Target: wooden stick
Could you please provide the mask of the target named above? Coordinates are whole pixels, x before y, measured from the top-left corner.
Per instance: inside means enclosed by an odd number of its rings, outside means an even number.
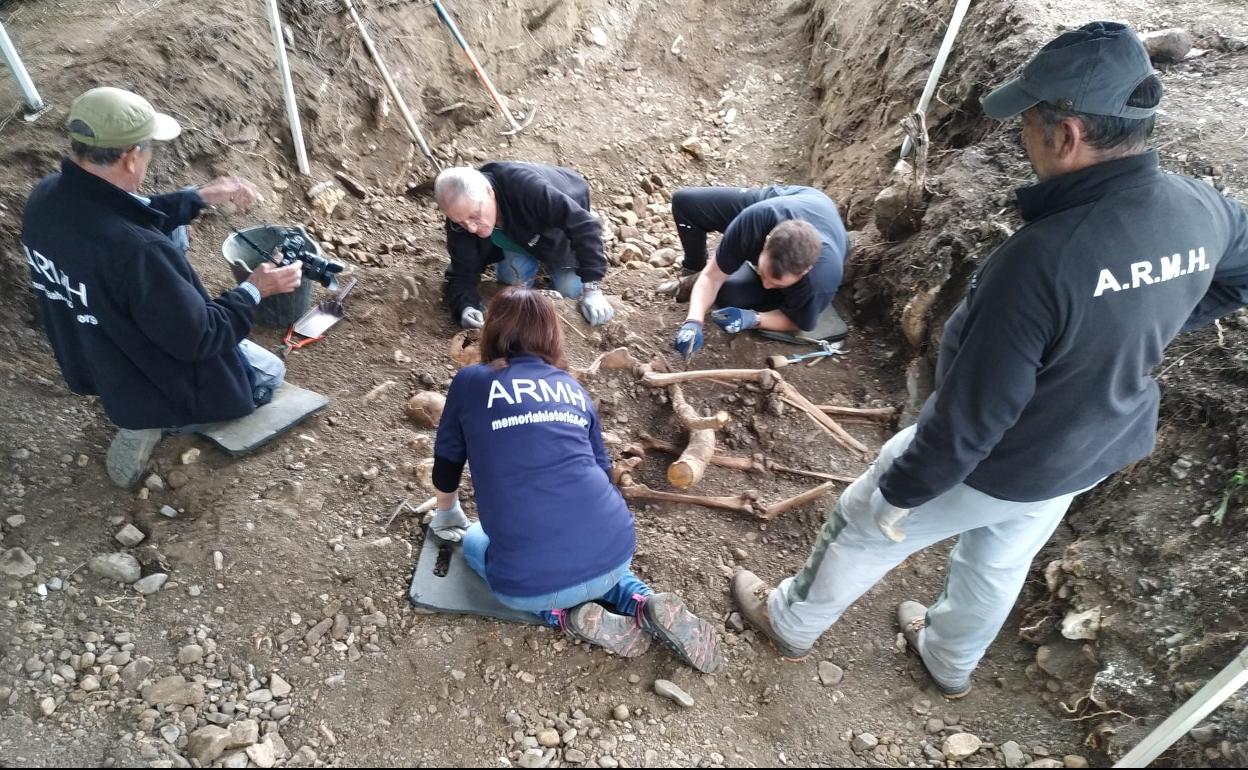
[[[761,512],[757,514],[759,518],[769,520],[773,519],[789,510],[793,509],[814,501],[822,497],[834,487],[837,482],[829,481],[819,486],[795,496],[764,507]]]
[[[842,483],[851,483],[857,480],[856,477],[812,471],[788,467],[769,461],[764,466],[769,470],[780,473],[784,473]]]
[[[897,410],[893,407],[871,408],[856,408],[828,405],[818,405],[818,408],[826,414],[847,417],[859,417],[865,419],[888,421],[896,416]]]

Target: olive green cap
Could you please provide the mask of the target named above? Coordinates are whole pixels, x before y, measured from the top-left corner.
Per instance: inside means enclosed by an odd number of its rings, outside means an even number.
[[[99,87],[83,93],[72,102],[66,126],[72,139],[88,146],[103,148],[126,149],[150,140],[169,141],[181,134],[181,127],[172,116],[157,112],[145,98],[126,90],[109,87]]]

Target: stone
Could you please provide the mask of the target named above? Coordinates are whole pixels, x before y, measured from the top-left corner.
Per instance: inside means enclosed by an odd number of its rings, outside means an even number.
[[[276,673],[270,676],[269,688],[272,694],[276,698],[284,698],[290,694],[292,690],[292,686]]]
[[[86,692],[92,692],[100,688],[100,683],[98,678],[93,675],[88,675],[83,677],[79,684],[80,689]]]
[[[54,713],[57,707],[56,701],[51,697],[45,697],[39,701],[39,708],[44,717],[49,717]]]
[[[126,553],[111,553],[97,556],[90,560],[88,567],[91,572],[101,578],[127,584],[133,584],[141,578],[141,566],[135,557]]]
[[[154,669],[154,665],[151,660],[144,658],[139,658],[132,661],[123,668],[120,674],[122,685],[130,690],[134,690],[138,689],[146,678]]]
[[[1027,756],[1022,750],[1019,744],[1014,741],[1008,741],[1000,745],[1000,747],[1006,768],[1021,768],[1025,766],[1029,760]]]
[[[948,761],[961,761],[975,754],[982,745],[981,739],[973,734],[962,732],[948,736],[944,741],[941,748],[943,753]]]
[[[163,739],[170,745],[175,745],[182,734],[182,730],[177,725],[169,724],[160,728],[160,733]]]
[[[221,767],[237,770],[241,770],[249,766],[249,759],[244,751],[235,751],[223,755],[219,763]]]
[[[680,146],[683,151],[697,160],[702,160],[705,158],[706,150],[705,146],[701,139],[695,136],[687,138],[683,141]]]
[[[37,568],[36,562],[21,548],[16,547],[6,550],[0,558],[0,572],[10,577],[23,578],[34,574]]]
[[[246,750],[246,754],[253,764],[260,768],[273,768],[277,762],[277,751],[271,735],[265,737],[264,741],[255,745],[249,746]]]
[[[1187,30],[1180,28],[1170,28],[1146,33],[1141,36],[1144,46],[1152,60],[1159,63],[1176,63],[1182,61],[1193,48],[1193,40],[1191,35]]]
[[[26,523],[26,516],[19,514],[9,516],[4,520],[10,529],[15,529],[20,527]]]
[[[146,539],[146,535],[140,530],[132,524],[127,524],[113,537],[125,547],[135,547]]]
[[[560,736],[557,730],[551,729],[544,729],[537,733],[536,737],[539,745],[546,748],[553,748],[560,746]]]
[[[159,511],[160,515],[166,518],[173,519],[178,517],[178,511],[170,505],[162,505]]]
[[[432,429],[438,427],[445,405],[445,397],[439,393],[428,391],[423,391],[415,395],[408,401],[405,409],[407,417],[421,427]]]
[[[133,584],[134,590],[140,594],[145,595],[150,595],[159,592],[164,586],[168,580],[168,575],[164,573],[154,573],[139,580]]]
[[[247,694],[246,698],[249,702],[256,703],[270,703],[273,699],[273,695],[270,689],[258,689]]]
[[[1073,770],[1081,770],[1089,767],[1089,761],[1081,755],[1067,755],[1063,757],[1063,764],[1065,768],[1070,768]]]
[[[607,34],[601,27],[596,26],[592,26],[590,30],[591,41],[597,46],[602,47],[606,47],[609,41]]]
[[[1051,770],[1064,767],[1063,761],[1055,758],[1050,757],[1039,759],[1024,766],[1027,768],[1041,768]]]
[[[660,679],[655,681],[654,686],[655,693],[676,703],[684,708],[692,708],[695,704],[694,699],[682,689],[669,680]]]
[[[835,664],[828,661],[821,661],[818,665],[818,676],[821,683],[826,687],[833,687],[841,683],[844,677],[844,673],[842,669]]]
[[[613,718],[617,721],[625,721],[629,719],[631,714],[629,708],[625,705],[621,704],[616,707],[613,712]]]
[[[200,728],[191,733],[188,739],[187,752],[188,758],[199,762],[201,766],[208,766],[217,760],[223,754],[230,742],[230,732],[223,728],[212,724]]]
[[[925,728],[926,732],[933,735],[941,733],[945,728],[946,724],[942,719],[936,718],[929,718],[926,723]]]
[[[167,704],[171,705],[194,706],[202,703],[205,699],[205,693],[203,685],[197,682],[189,682],[183,677],[178,675],[163,678],[154,684],[142,689],[142,697],[148,703],[154,705]]]
[[[183,465],[190,465],[198,461],[201,453],[200,449],[196,448],[190,448],[182,454],[180,458]]]
[[[1061,624],[1061,633],[1065,638],[1073,640],[1094,640],[1098,637],[1101,626],[1102,613],[1099,606],[1084,612],[1071,612],[1066,615]]]
[[[879,745],[879,741],[873,734],[864,732],[855,736],[851,742],[851,749],[858,753],[871,751]]]
[[[572,748],[565,750],[563,756],[564,762],[570,764],[584,764],[587,760],[586,754],[580,750]]]
[[[669,248],[661,248],[652,253],[647,262],[652,266],[661,268],[665,267],[669,267],[675,264],[678,258],[678,254],[675,249]]]
[[[305,635],[304,640],[309,647],[315,646],[324,636],[329,631],[333,624],[333,618],[325,618],[319,622]]]
[[[158,474],[151,474],[144,480],[144,488],[151,492],[163,491],[167,486]]]
[[[184,665],[189,665],[198,664],[203,661],[204,649],[201,645],[195,644],[183,646],[179,651],[177,657],[178,663]]]
[[[260,732],[259,723],[253,719],[248,719],[233,723],[228,726],[229,740],[226,750],[244,749],[257,743],[260,738]]]

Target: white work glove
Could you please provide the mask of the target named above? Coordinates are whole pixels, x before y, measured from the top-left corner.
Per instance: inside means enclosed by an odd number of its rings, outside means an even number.
[[[613,318],[615,311],[601,291],[600,285],[596,282],[584,284],[579,305],[580,312],[592,326],[601,326],[607,323]]]
[[[436,510],[430,524],[431,529],[435,535],[442,540],[450,542],[460,542],[469,526],[469,522],[458,499],[451,508],[444,510],[440,509]]]
[[[878,488],[872,494],[869,504],[871,516],[882,533],[893,542],[902,542],[906,536],[901,527],[902,522],[911,513],[910,509],[899,508],[889,503]]]
[[[480,309],[473,307],[467,307],[461,313],[460,322],[463,329],[479,329],[483,327],[484,323],[484,318],[483,313]]]

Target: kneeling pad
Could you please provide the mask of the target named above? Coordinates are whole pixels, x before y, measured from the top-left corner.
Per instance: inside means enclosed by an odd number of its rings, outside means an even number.
[[[193,431],[205,437],[233,456],[241,456],[256,450],[284,433],[309,416],[325,408],[331,402],[327,396],[284,382],[274,393],[271,401],[255,410],[252,414],[233,420],[199,426]]]
[[[820,315],[814,329],[808,332],[789,333],[764,330],[756,330],[758,335],[766,338],[793,344],[809,344],[811,340],[822,340],[830,342],[835,342],[845,339],[848,334],[848,326],[838,313],[833,305],[829,304],[828,308]]]
[[[509,608],[495,597],[484,580],[472,570],[463,558],[461,544],[445,542],[427,531],[409,591],[410,602],[416,607],[438,613],[487,617],[505,621],[540,625],[543,621],[538,615]]]

